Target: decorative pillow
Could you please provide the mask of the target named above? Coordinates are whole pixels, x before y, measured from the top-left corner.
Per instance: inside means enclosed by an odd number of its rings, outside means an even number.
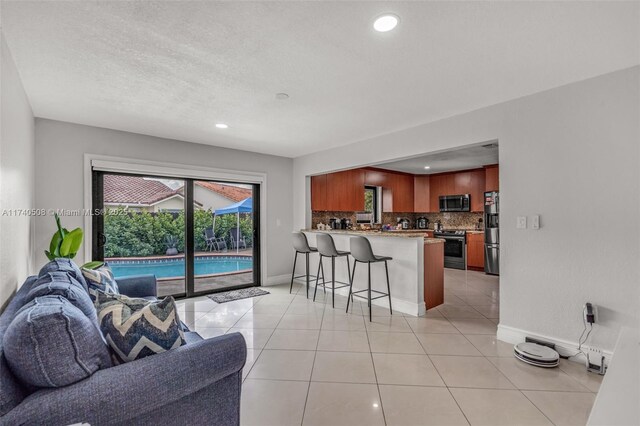
[[[89,291],[88,290],[87,284],[80,269],[71,259],[65,258],[57,258],[43,266],[38,275],[39,278],[51,272],[58,272],[67,273],[84,287],[85,291]]]
[[[119,294],[119,289],[111,269],[106,264],[100,267],[95,269],[82,268],[82,273],[87,282],[89,295],[94,302],[96,302],[97,292],[100,291],[106,293]]]
[[[59,295],[63,297],[80,310],[97,326],[97,317],[96,310],[87,292],[83,289],[82,285],[69,275],[59,272],[51,272],[38,279],[25,298],[25,305],[33,300],[37,297],[41,297],[49,295]]]
[[[11,370],[18,379],[29,385],[48,388],[61,387],[83,380],[98,370],[112,366],[108,347],[105,343],[99,330],[86,315],[61,296],[38,297],[20,309],[6,330],[3,339],[3,347],[4,355]]]
[[[167,297],[160,301],[152,301],[97,291],[96,306],[100,328],[117,361],[122,362],[128,362],[176,348],[186,343],[175,303],[173,297]]]

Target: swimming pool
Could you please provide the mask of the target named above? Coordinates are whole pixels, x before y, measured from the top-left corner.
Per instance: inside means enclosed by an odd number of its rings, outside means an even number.
[[[115,278],[134,275],[147,274],[154,274],[158,279],[167,278],[185,277],[185,260],[182,256],[181,258],[168,258],[136,260],[105,260],[113,272]],[[194,272],[195,276],[201,276],[227,273],[239,271],[251,270],[253,266],[252,258],[248,256],[205,256],[205,257],[195,257],[195,268]]]

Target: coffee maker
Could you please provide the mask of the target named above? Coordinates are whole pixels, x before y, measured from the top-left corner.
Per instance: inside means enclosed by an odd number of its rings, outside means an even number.
[[[331,229],[340,229],[341,227],[341,221],[337,218],[330,218],[329,221],[329,225]]]
[[[425,217],[418,217],[416,223],[417,230],[418,229],[428,229],[429,223],[429,219]]]
[[[341,226],[341,229],[350,229],[351,227],[351,219],[347,218],[342,218],[340,222]]]
[[[409,229],[410,225],[410,223],[409,219],[405,218],[398,218],[397,220],[397,224],[401,225],[401,227],[404,231],[405,230]]]

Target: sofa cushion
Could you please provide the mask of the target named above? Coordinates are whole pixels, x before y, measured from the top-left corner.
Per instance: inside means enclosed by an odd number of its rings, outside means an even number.
[[[106,264],[100,267],[95,269],[82,268],[82,273],[84,276],[87,283],[91,299],[95,302],[98,290],[99,291],[107,293],[119,294],[119,289],[111,269]]]
[[[84,313],[97,327],[97,316],[95,308],[88,294],[83,288],[72,276],[65,273],[57,272],[51,272],[38,279],[25,298],[25,304],[30,302],[36,298],[49,295],[59,295],[65,298]]]
[[[89,377],[98,370],[112,366],[108,348],[97,327],[77,308],[62,296],[45,296],[36,298],[19,310],[3,336],[3,349],[8,364],[12,372],[24,383],[32,386],[49,388],[66,386]]]
[[[174,299],[170,296],[158,301],[151,301],[139,298],[130,298],[126,296],[106,293],[98,290],[96,304],[100,327],[110,347],[118,360],[124,362],[128,362],[179,347],[186,343]]]
[[[80,269],[71,259],[63,258],[56,258],[55,260],[51,261],[43,266],[40,271],[37,277],[41,277],[48,273],[56,271],[66,273],[70,275],[78,282],[83,286],[86,291],[88,291],[87,284]]]

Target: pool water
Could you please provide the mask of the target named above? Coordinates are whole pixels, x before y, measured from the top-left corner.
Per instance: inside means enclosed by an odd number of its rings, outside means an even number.
[[[177,258],[175,259],[137,260],[107,260],[108,265],[111,267],[115,278],[134,275],[147,274],[154,274],[158,278],[185,277],[185,262],[184,258]],[[226,273],[244,270],[252,269],[253,263],[251,257],[236,256],[214,256],[210,257],[196,257],[194,275],[197,276]]]

